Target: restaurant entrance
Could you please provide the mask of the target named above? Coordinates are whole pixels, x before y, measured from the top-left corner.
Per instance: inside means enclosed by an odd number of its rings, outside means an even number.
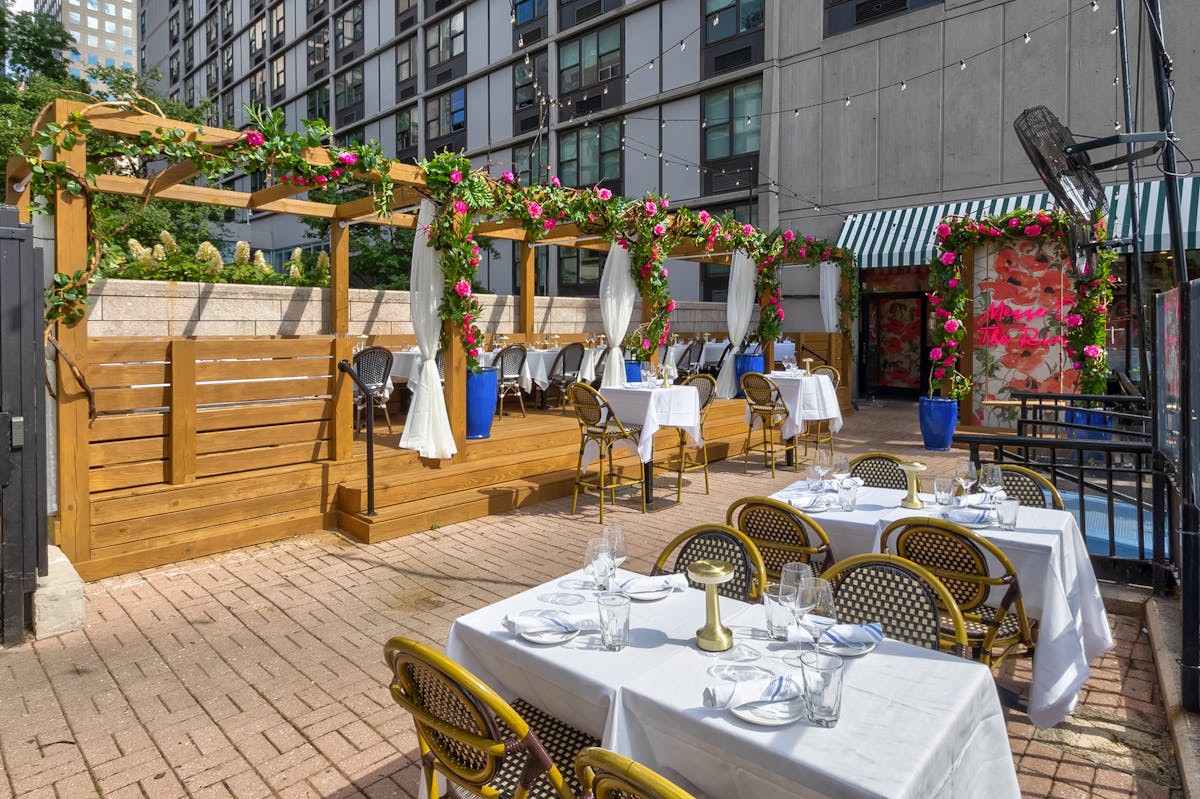
[[[923,292],[893,294],[867,294],[862,297],[862,315],[860,377],[864,396],[888,396],[916,398],[922,390],[927,369],[927,334],[928,300]]]

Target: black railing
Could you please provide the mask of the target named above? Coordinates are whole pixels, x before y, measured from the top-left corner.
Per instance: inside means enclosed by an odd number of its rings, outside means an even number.
[[[955,443],[968,445],[972,459],[978,462],[989,450],[992,462],[1013,463],[1032,468],[1051,480],[1077,518],[1099,577],[1152,586],[1160,592],[1174,587],[1180,542],[1169,531],[1177,530],[1175,489],[1163,460],[1153,452],[1149,416],[1138,411],[1145,409],[1144,398],[1123,396],[1040,395],[1013,393],[1021,408],[1016,434],[959,433],[954,436]]]
[[[366,516],[375,516],[374,497],[374,459],[373,454],[374,436],[373,432],[375,411],[374,402],[374,394],[371,387],[364,383],[348,359],[344,359],[338,362],[339,370],[349,375],[361,392],[366,409],[366,430],[367,494],[367,507]]]

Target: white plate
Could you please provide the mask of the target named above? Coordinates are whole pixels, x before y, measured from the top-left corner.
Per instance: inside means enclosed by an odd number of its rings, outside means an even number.
[[[822,495],[816,495],[795,499],[788,499],[788,504],[794,508],[810,514],[823,512],[829,509],[836,506],[836,499]]]
[[[958,508],[946,511],[942,514],[946,520],[969,528],[978,529],[986,528],[992,525],[995,517],[990,513],[982,510]]]
[[[781,726],[789,724],[806,717],[806,711],[803,697],[798,697],[794,699],[782,702],[754,702],[731,708],[730,712],[736,717],[749,723],[762,726]]]
[[[832,644],[824,641],[821,646],[821,651],[832,653],[844,657],[856,657],[864,655],[872,651],[876,648],[876,642],[839,644]]]
[[[714,678],[736,682],[760,679],[771,679],[778,675],[768,669],[758,665],[738,663],[718,663],[708,668],[708,674]]]
[[[586,598],[579,594],[559,592],[559,593],[542,594],[537,597],[538,601],[545,602],[549,604],[568,606],[581,604],[585,602]]]
[[[569,631],[548,631],[524,633],[519,634],[521,638],[531,643],[542,645],[552,645],[561,644],[571,640],[579,635],[580,630],[573,630]]]
[[[650,602],[660,600],[670,595],[675,590],[668,585],[667,587],[654,591],[632,592],[626,591],[622,593],[632,600],[643,602]]]

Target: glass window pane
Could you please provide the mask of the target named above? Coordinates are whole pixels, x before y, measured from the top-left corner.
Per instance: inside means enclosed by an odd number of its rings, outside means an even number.
[[[705,100],[705,120],[709,127],[726,122],[728,118],[729,111],[728,106],[728,92],[724,91],[719,91],[706,95]]]
[[[561,279],[564,284],[571,285],[575,285],[578,281],[578,258],[577,253],[562,253],[560,256]]]
[[[577,66],[566,69],[560,73],[560,90],[565,91],[571,91],[580,88],[580,70]]]
[[[576,134],[565,134],[560,137],[560,160],[572,160],[576,158],[577,154],[577,143]]]
[[[464,31],[465,15],[463,11],[460,11],[453,15],[450,20],[450,30],[451,34],[461,33]]]
[[[705,7],[705,13],[710,14],[732,6],[736,0],[706,0]]]
[[[764,23],[763,0],[742,0],[740,10],[740,24],[739,29],[742,31],[752,30],[762,26]]]
[[[598,256],[590,252],[586,254],[581,254],[578,277],[581,283],[598,282],[600,278],[600,262]]]
[[[716,15],[708,17],[705,25],[708,41],[718,41],[732,36],[737,31],[737,21],[735,12],[731,9]]]
[[[620,179],[621,175],[621,170],[620,151],[615,151],[607,152],[602,156],[600,180]]]
[[[609,151],[619,148],[620,140],[620,127],[619,123],[606,123],[602,128],[602,150]]]
[[[710,124],[706,131],[705,142],[706,158],[710,159],[726,157],[729,155],[729,134],[728,127],[724,125],[715,126]]]
[[[601,53],[619,51],[621,43],[621,33],[619,25],[614,25],[605,28],[600,31],[598,37],[599,41],[598,48]]]
[[[746,126],[744,120],[740,123],[734,123],[732,154],[738,155],[755,152],[759,149],[759,137],[760,126],[756,124]]]
[[[761,83],[755,82],[734,87],[733,94],[734,116],[738,118],[743,118],[747,115],[757,115],[761,109]]]
[[[585,36],[581,43],[582,54],[580,58],[585,69],[594,69],[597,63],[597,38],[594,36]]]
[[[569,67],[579,64],[579,45],[577,41],[563,45],[559,52],[560,70]]]

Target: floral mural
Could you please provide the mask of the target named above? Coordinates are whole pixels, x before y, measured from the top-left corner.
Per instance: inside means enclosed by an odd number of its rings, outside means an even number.
[[[878,354],[879,384],[886,387],[919,390],[921,385],[920,363],[921,359],[921,330],[923,322],[921,314],[922,301],[919,297],[907,298],[896,298],[880,305],[882,310],[878,336]]]

